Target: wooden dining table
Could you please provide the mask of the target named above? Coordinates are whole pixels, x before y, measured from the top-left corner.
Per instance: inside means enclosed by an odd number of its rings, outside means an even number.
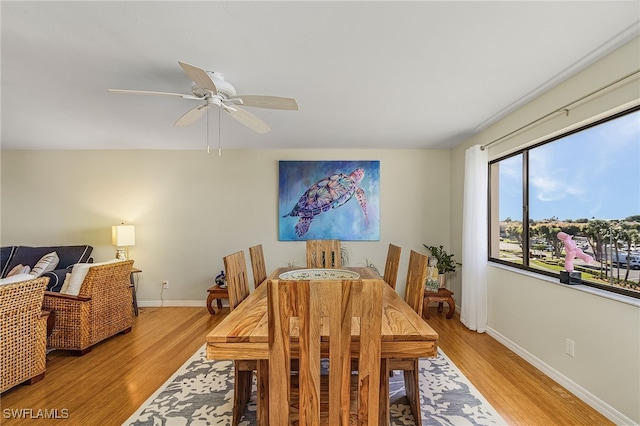
[[[258,379],[257,416],[261,425],[268,425],[268,360],[269,356],[266,282],[263,282],[206,336],[206,347],[207,359],[216,360],[229,360],[249,362],[256,362]],[[388,375],[388,364],[390,359],[429,358],[437,355],[438,334],[388,285],[383,286],[383,313],[381,331],[381,374]],[[389,381],[383,378],[380,382],[380,424],[389,425]],[[342,269],[358,272],[361,279],[381,279],[377,273],[368,267],[343,267]],[[265,280],[278,279],[279,275],[297,268],[277,268]]]

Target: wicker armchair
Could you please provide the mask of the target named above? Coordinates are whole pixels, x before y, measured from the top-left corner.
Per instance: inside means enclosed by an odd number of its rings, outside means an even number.
[[[46,291],[44,298],[44,308],[54,311],[55,317],[55,324],[48,340],[48,348],[71,350],[83,355],[91,350],[92,346],[101,341],[121,332],[126,333],[131,330],[133,320],[132,291],[130,287],[130,276],[133,264],[132,260],[98,265],[90,267],[80,289],[78,296]]]
[[[49,279],[45,277],[0,286],[0,366],[1,372],[0,393],[24,382],[31,384],[44,378],[46,366],[46,337],[48,313],[42,311],[43,298]]]

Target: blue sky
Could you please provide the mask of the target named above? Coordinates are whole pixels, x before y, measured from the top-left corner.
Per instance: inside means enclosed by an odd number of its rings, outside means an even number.
[[[561,220],[585,218],[606,219],[619,219],[640,214],[640,110],[626,115],[534,149],[530,151],[530,218],[535,220],[548,219],[554,216]],[[516,220],[521,219],[521,157],[517,156],[500,162],[500,219],[510,218]]]

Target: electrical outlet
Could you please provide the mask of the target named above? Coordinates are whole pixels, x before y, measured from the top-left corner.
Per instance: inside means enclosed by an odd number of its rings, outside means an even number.
[[[168,289],[169,287],[169,281],[167,280],[163,280],[162,284],[162,288],[164,289]]]
[[[572,340],[567,338],[566,341],[566,354],[572,357],[575,357],[575,342]]]

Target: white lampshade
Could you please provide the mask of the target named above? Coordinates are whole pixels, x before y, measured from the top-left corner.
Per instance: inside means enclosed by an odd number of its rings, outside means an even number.
[[[126,225],[122,224],[112,226],[112,245],[118,247],[135,246],[135,225]]]

